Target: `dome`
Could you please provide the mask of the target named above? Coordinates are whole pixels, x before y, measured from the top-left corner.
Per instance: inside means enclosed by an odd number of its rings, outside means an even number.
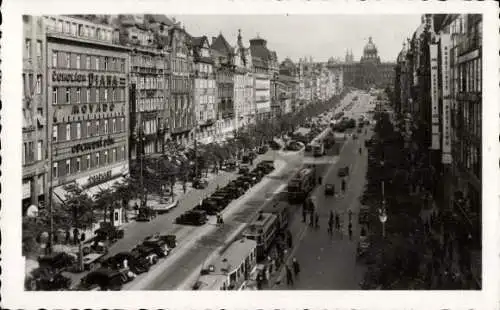
[[[373,43],[372,41],[372,37],[369,37],[369,42],[365,45],[364,50],[365,53],[375,53],[377,52],[377,48],[376,47]]]

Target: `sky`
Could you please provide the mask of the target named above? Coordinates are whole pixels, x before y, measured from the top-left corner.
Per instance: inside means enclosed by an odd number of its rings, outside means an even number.
[[[241,29],[244,45],[249,46],[249,40],[258,36],[267,40],[268,48],[277,52],[279,61],[283,61],[287,57],[291,58],[294,62],[305,56],[312,56],[314,61],[326,61],[331,57],[340,57],[343,61],[347,49],[351,49],[357,62],[362,55],[362,51],[370,36],[377,48],[381,61],[395,61],[405,39],[411,36],[420,23],[420,15],[176,15],[171,17],[182,23],[191,35],[196,36],[206,35],[209,39],[222,33],[231,45],[236,45],[238,29]]]

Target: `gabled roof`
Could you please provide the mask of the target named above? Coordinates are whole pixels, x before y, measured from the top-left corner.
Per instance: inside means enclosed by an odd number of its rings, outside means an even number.
[[[227,41],[222,34],[218,34],[220,35],[214,39],[212,43],[211,48],[220,52],[225,53],[232,53],[234,52],[233,49]]]
[[[170,26],[174,24],[166,15],[158,14],[145,14],[145,17],[148,21],[153,23],[154,22],[167,25],[168,26]]]

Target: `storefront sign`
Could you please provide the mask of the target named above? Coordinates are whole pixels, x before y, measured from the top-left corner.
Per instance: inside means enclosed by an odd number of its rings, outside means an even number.
[[[115,143],[114,139],[110,137],[106,138],[108,139],[101,139],[97,141],[78,144],[72,147],[71,151],[73,152],[71,153],[76,153],[83,152],[89,150],[93,150],[95,149],[112,145]]]
[[[23,181],[22,186],[22,199],[25,199],[30,197],[31,195],[31,180],[26,180],[28,181]]]
[[[71,114],[81,114],[106,112],[110,112],[114,111],[115,107],[114,103],[108,104],[104,103],[102,104],[85,104],[73,105]]]
[[[71,73],[54,71],[52,73],[52,82],[61,82],[78,83],[87,82],[88,87],[111,87],[126,86],[126,77],[119,77],[115,75],[88,73],[87,75],[76,72],[69,72]]]
[[[91,186],[105,182],[113,178],[113,175],[111,170],[110,170],[108,171],[107,171],[93,175],[89,177],[87,182],[87,186]]]
[[[451,153],[451,141],[450,122],[451,118],[450,103],[450,47],[450,34],[441,34],[441,50],[442,78],[443,108],[442,131],[443,135],[442,150],[442,164],[451,164],[452,160]]]
[[[440,149],[440,143],[439,120],[439,115],[438,100],[439,102],[438,93],[438,59],[437,61],[438,53],[438,44],[430,44],[430,60],[431,88],[431,95],[432,117],[432,142],[431,149],[436,150]]]

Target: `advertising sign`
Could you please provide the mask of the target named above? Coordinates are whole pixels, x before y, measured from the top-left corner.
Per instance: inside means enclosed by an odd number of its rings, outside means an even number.
[[[431,149],[436,150],[440,149],[440,139],[439,116],[439,111],[438,78],[438,44],[430,44],[430,62],[431,86],[431,90],[432,124],[432,142]]]
[[[442,143],[442,164],[451,164],[452,160],[451,153],[451,141],[450,122],[451,118],[450,103],[450,48],[450,34],[441,34],[441,45],[442,83],[443,105],[442,132],[443,136]]]

